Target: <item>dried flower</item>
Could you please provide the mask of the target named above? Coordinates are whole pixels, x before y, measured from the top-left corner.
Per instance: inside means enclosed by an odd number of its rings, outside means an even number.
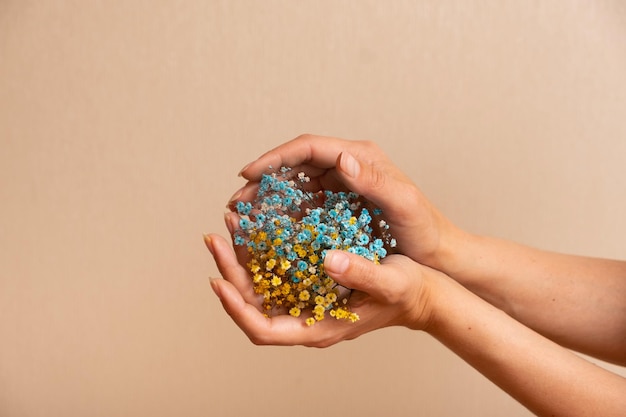
[[[235,233],[234,240],[235,245],[247,246],[250,259],[247,265],[251,273],[254,289],[257,294],[263,295],[263,309],[269,314],[276,307],[284,308],[292,316],[299,317],[304,309],[310,312],[311,316],[305,320],[308,325],[323,320],[327,311],[335,319],[346,319],[354,322],[360,318],[347,307],[350,291],[341,291],[341,287],[325,273],[323,263],[327,250],[343,250],[357,254],[377,263],[388,254],[384,246],[395,247],[395,240],[390,237],[388,224],[383,220],[378,221],[377,236],[371,226],[372,218],[368,209],[369,203],[352,192],[333,192],[327,190],[315,193],[305,190],[302,184],[310,182],[310,178],[302,171],[293,177],[291,168],[284,167],[277,172],[263,176],[254,203],[238,201],[235,208],[240,217],[239,228]],[[375,216],[382,214],[379,208],[372,208]]]

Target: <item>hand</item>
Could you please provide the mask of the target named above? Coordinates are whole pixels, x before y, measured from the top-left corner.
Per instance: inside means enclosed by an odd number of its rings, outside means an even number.
[[[205,236],[205,242],[213,256],[224,279],[212,279],[211,284],[227,312],[253,343],[261,345],[301,345],[319,347],[326,347],[341,341],[353,339],[360,335],[376,329],[394,325],[400,325],[415,329],[425,329],[431,321],[428,284],[437,272],[421,266],[403,255],[389,255],[379,266],[357,255],[339,251],[329,251],[324,264],[326,272],[339,284],[354,289],[349,304],[351,310],[361,317],[354,323],[329,317],[308,327],[303,319],[284,314],[267,318],[261,312],[261,299],[253,290],[248,270],[239,263],[235,253],[225,239],[218,235]]]
[[[337,190],[350,190],[358,193],[382,209],[384,218],[390,226],[390,232],[398,243],[397,251],[425,265],[440,269],[446,256],[453,253],[451,241],[460,233],[424,196],[408,177],[403,174],[387,157],[377,145],[371,142],[359,141],[351,141],[319,136],[303,135],[266,153],[243,169],[239,174],[250,181],[233,196],[229,205],[232,211],[237,200],[250,201],[254,199],[262,174],[270,171],[270,166],[276,169],[282,166],[292,167],[296,172],[303,171],[311,178],[310,186],[315,192],[322,189]]]

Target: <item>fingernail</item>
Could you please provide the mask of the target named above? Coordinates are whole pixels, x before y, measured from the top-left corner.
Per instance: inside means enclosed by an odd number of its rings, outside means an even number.
[[[252,164],[250,163],[249,163],[246,165],[239,171],[238,176],[241,177],[243,172]]]
[[[360,171],[360,167],[358,162],[350,153],[342,152],[340,160],[340,166],[343,171],[348,175],[353,178],[357,177]]]
[[[221,299],[221,293],[219,287],[220,286],[216,283],[219,278],[211,277],[209,277],[210,284],[212,289],[219,299],[220,297]]]
[[[340,274],[345,272],[349,266],[349,260],[348,256],[344,252],[335,250],[328,253],[324,261],[324,266],[327,271],[334,273]]]
[[[205,234],[203,235],[205,244],[212,255],[213,253],[213,246],[211,237],[207,234]]]
[[[228,212],[224,213],[224,218],[225,224],[228,230],[231,235],[233,234],[235,230],[235,226],[233,223],[231,219],[232,217],[232,213]]]

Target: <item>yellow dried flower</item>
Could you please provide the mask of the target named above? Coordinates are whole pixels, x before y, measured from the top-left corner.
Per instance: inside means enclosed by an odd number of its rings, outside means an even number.
[[[276,259],[272,258],[266,262],[266,270],[271,271],[274,267],[276,264]]]

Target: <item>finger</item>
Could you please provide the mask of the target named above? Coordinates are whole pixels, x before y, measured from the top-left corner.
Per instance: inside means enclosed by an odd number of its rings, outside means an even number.
[[[337,178],[337,174],[332,170],[334,174],[330,174],[331,171],[324,170],[322,174],[317,176],[312,176],[306,171],[294,170],[294,172],[305,172],[309,178],[309,182],[298,182],[296,187],[308,193],[316,193],[323,190],[330,190],[341,189],[345,190],[345,186],[341,186]],[[230,198],[225,207],[232,211],[237,211],[237,203],[241,201],[253,203],[258,200],[259,194],[260,182],[250,181],[235,192]]]
[[[226,207],[232,211],[236,211],[236,204],[238,201],[249,202],[253,202],[258,192],[259,186],[259,182],[249,182],[235,192],[230,198],[226,206]]]
[[[350,191],[343,181],[341,177],[336,170],[335,168],[326,170],[321,176],[315,177],[311,177],[311,182],[316,190],[325,190],[336,192],[343,191],[345,192]]]
[[[244,332],[250,339],[254,341],[254,334],[260,333],[269,326],[269,318],[265,317],[255,305],[248,303],[241,293],[231,282],[221,279],[213,279],[211,283],[212,288],[220,300],[224,309],[227,313]]]
[[[278,315],[270,318],[266,317],[258,310],[249,304],[245,300],[235,287],[225,280],[216,280],[211,284],[217,287],[216,291],[224,308],[229,315],[255,345],[274,345],[289,346],[298,345],[320,347],[326,347],[348,338],[353,338],[357,336],[358,328],[354,323],[329,319],[318,322],[312,326],[308,326],[302,318],[298,318],[287,315]]]
[[[362,317],[355,323],[348,321],[329,318],[317,322],[309,327],[302,318],[296,318],[289,315],[278,315],[268,318],[252,305],[248,303],[234,285],[226,280],[214,279],[211,284],[226,311],[229,315],[255,345],[282,345],[286,346],[299,345],[322,348],[330,346],[342,341],[354,339],[363,334],[373,330],[395,324],[390,309],[381,309],[381,305],[373,301],[368,301],[366,296],[363,302],[351,309]]]
[[[317,175],[312,175],[306,168],[302,169],[298,168],[293,170],[293,172],[304,172],[309,178],[309,182],[298,182],[297,187],[306,192],[314,194],[323,190],[340,191],[347,191],[347,189],[340,181],[338,175],[334,169],[318,171]],[[233,212],[237,211],[237,203],[241,201],[253,203],[258,199],[259,186],[259,182],[254,181],[250,181],[233,193],[226,205],[226,208]]]
[[[244,298],[248,303],[260,306],[261,302],[260,297],[254,292],[248,271],[239,263],[234,251],[230,247],[224,238],[215,234],[205,236],[205,243],[215,260],[219,271],[226,281],[230,282]]]
[[[353,310],[361,316],[361,320],[355,323],[327,318],[316,323],[312,326],[308,326],[302,318],[296,318],[286,314],[282,315],[276,315],[270,318],[264,316],[255,303],[250,303],[240,289],[236,286],[231,274],[222,266],[223,274],[231,280],[214,279],[210,282],[227,313],[244,332],[253,343],[261,345],[300,345],[318,347],[326,347],[337,343],[343,340],[349,340],[377,328],[386,326],[390,324],[389,315],[384,313],[375,302],[368,302],[366,296],[363,302],[357,302]],[[343,275],[345,283],[357,282],[349,276],[360,274],[365,269],[357,267],[353,262],[350,272]],[[213,235],[210,243],[218,259],[222,259],[220,253],[222,242]],[[373,293],[372,286],[359,285],[363,288],[369,288]]]
[[[406,208],[414,205],[421,196],[411,181],[388,161],[383,152],[372,142],[350,141],[336,138],[307,135],[303,135],[268,152],[244,168],[240,174],[250,180],[259,180],[271,164],[275,168],[282,166],[310,166],[329,170],[319,177],[319,189],[342,189],[347,188],[362,195],[393,217],[397,217],[397,223],[401,223],[411,216],[411,211]]]
[[[389,164],[384,163],[361,160],[349,152],[343,152],[338,156],[337,167],[337,172],[341,182],[345,184],[349,189],[361,195],[382,209],[388,217],[399,223],[412,215],[411,208],[416,206],[416,202],[411,200],[420,196],[412,182]]]
[[[235,237],[236,233],[239,228],[239,222],[240,218],[237,214],[230,212],[224,213],[224,219],[226,226],[229,231],[231,236],[231,240],[236,257],[239,264],[243,266],[246,265],[249,260],[250,256],[247,245],[237,245],[235,242]]]
[[[388,301],[398,291],[398,284],[394,278],[398,271],[392,271],[393,267],[387,267],[381,264],[376,264],[369,260],[361,256],[347,252],[338,250],[333,250],[327,252],[324,262],[324,269],[328,274],[332,278],[338,283],[343,286],[366,293],[376,299]]]
[[[275,169],[283,166],[303,168],[308,167],[308,172],[313,168],[322,169],[326,169],[334,167],[338,156],[345,147],[352,142],[345,140],[334,138],[310,135],[302,135],[269,151],[242,169],[240,175],[250,180],[260,180],[262,174],[267,172],[270,166]],[[315,174],[311,171],[311,175]]]

